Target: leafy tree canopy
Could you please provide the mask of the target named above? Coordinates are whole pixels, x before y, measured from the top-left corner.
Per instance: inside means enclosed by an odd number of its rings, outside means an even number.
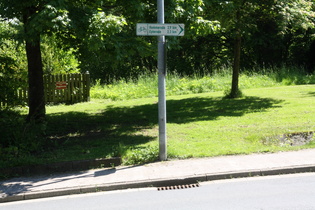
[[[2,0],[0,4],[1,17],[11,20],[18,19],[23,25],[23,39],[25,40],[28,69],[29,97],[29,114],[27,118],[28,122],[33,119],[42,121],[45,117],[44,86],[43,83],[43,66],[41,48],[41,36],[45,34],[51,35],[54,34],[59,35],[64,39],[72,38],[73,40],[80,39],[92,41],[95,36],[101,39],[103,35],[105,36],[125,24],[122,20],[111,15],[105,15],[105,13],[97,9],[106,4],[113,4],[110,0],[105,2],[96,0],[87,1],[83,0],[72,1],[66,0],[52,0],[48,1],[40,0],[28,0],[24,1],[14,0]]]

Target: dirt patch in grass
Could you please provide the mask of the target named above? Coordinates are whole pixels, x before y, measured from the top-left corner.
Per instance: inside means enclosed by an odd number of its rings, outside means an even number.
[[[313,140],[313,138],[314,132],[294,132],[296,133],[292,133],[284,134],[278,138],[278,139],[282,145],[300,146],[304,145],[308,143]]]

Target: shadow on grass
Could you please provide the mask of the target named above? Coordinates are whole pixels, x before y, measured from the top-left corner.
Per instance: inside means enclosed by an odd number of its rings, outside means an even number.
[[[45,159],[46,163],[69,160],[88,159],[110,156],[120,156],[127,147],[139,147],[139,145],[156,139],[158,134],[158,106],[156,103],[129,107],[117,107],[104,105],[104,109],[92,114],[81,112],[72,112],[51,114],[47,114],[48,122],[46,134],[52,145],[50,150],[46,148],[44,152],[47,155],[43,157],[35,157]],[[178,100],[167,100],[168,119],[168,123],[184,124],[192,122],[203,121],[216,120],[220,117],[239,117],[248,113],[259,112],[263,112],[269,109],[281,107],[282,100],[277,100],[269,98],[247,97],[240,99],[223,99],[219,97],[210,98],[206,97],[198,97]],[[97,175],[105,175],[109,173],[115,172],[113,169]],[[150,135],[146,133],[146,129],[150,130]],[[151,129],[156,129],[156,136],[152,135],[155,131]]]
[[[96,111],[92,114],[84,112],[74,111],[70,112],[47,114],[48,123],[44,132],[45,143],[38,146],[34,142],[32,137],[37,137],[36,133],[30,135],[28,139],[30,140],[29,145],[33,147],[27,151],[30,156],[30,160],[16,160],[20,166],[20,161],[27,163],[37,162],[41,163],[89,159],[112,156],[122,156],[130,147],[135,148],[140,147],[140,145],[150,141],[156,140],[158,135],[158,105],[154,103],[143,105],[136,105],[128,107],[119,107],[104,105],[104,109]],[[261,112],[281,106],[282,101],[269,98],[247,97],[240,99],[223,99],[220,97],[197,97],[193,98],[186,98],[178,100],[167,100],[167,122],[172,123],[181,124],[199,121],[204,121],[215,120],[221,117],[239,117],[251,112]],[[15,127],[21,125],[17,123],[9,127],[2,127],[2,130],[8,142],[11,136],[21,137],[22,144],[25,139],[23,128]],[[10,158],[5,156],[1,159],[4,165],[18,165],[15,163],[11,163],[15,156],[15,145],[4,154],[10,154]]]
[[[315,96],[315,92],[308,92],[308,96],[310,96],[314,97]]]
[[[197,121],[202,121],[215,120],[219,117],[239,117],[244,115],[244,114],[256,112],[263,112],[267,110],[267,109],[280,107],[281,100],[276,100],[271,98],[249,97],[244,97],[246,98],[236,99],[210,98],[196,98],[190,99],[174,100],[168,101],[168,122],[175,123],[179,124],[192,122]]]
[[[118,148],[120,144],[127,146],[135,146],[156,139],[156,136],[145,135],[144,129],[151,129],[157,126],[158,122],[158,104],[147,104],[143,105],[130,107],[119,107],[107,106],[96,114],[89,114],[82,112],[75,112],[52,114],[49,115],[49,130],[52,139],[59,140],[66,146],[70,146],[79,150],[81,149],[83,153],[88,150],[100,148],[103,156],[108,155],[112,153],[113,148]],[[167,122],[180,124],[189,122],[215,120],[219,117],[223,116],[230,117],[240,117],[247,113],[258,112],[262,112],[268,109],[278,107],[282,101],[269,98],[247,97],[240,99],[223,99],[219,97],[214,98],[200,97],[177,100],[167,100]]]

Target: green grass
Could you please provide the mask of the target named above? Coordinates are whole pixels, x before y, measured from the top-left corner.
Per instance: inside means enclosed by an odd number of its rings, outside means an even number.
[[[281,146],[277,143],[271,144],[263,144],[266,138],[271,138],[286,133],[305,131],[313,131],[315,126],[314,86],[287,86],[268,88],[248,89],[244,91],[246,97],[239,99],[223,99],[222,92],[207,93],[168,97],[167,104],[167,125],[169,158],[202,157],[235,154],[247,154],[255,152],[272,152],[298,149],[315,146],[311,144],[301,147]],[[62,118],[66,120],[64,128],[66,134],[73,127],[73,131],[68,136],[69,146],[74,147],[73,158],[77,158],[77,154],[88,149],[92,159],[95,152],[100,156],[116,155],[115,153],[124,157],[126,162],[133,163],[132,160],[128,160],[129,156],[145,153],[147,148],[152,154],[152,148],[157,148],[158,127],[157,122],[157,103],[156,98],[148,98],[125,101],[110,102],[101,100],[83,104],[77,104],[71,108],[77,112],[67,113],[69,106],[53,107],[48,108],[49,121],[57,124],[62,124]],[[74,145],[72,141],[79,143]]]
[[[168,79],[167,114],[167,132],[168,158],[208,157],[221,155],[244,154],[293,150],[315,147],[314,140],[307,145],[293,147],[289,145],[283,145],[277,140],[277,136],[287,133],[315,130],[315,96],[314,85],[294,85],[298,83],[313,83],[313,76],[305,76],[281,77],[275,74],[265,75],[248,74],[241,75],[240,80],[244,97],[237,99],[224,99],[224,91],[228,86],[230,77],[226,75],[197,78],[198,77],[184,79],[174,75]],[[143,78],[142,87],[143,96],[135,93],[134,97],[127,96],[99,99],[92,98],[91,102],[69,105],[47,106],[47,123],[36,125],[25,125],[22,120],[28,110],[21,108],[15,112],[2,112],[0,117],[2,140],[7,138],[6,147],[0,148],[0,168],[13,166],[74,160],[121,156],[125,164],[137,164],[156,160],[158,156],[158,138],[157,99],[153,93],[148,94],[145,88],[152,89],[154,77]],[[114,93],[115,88],[122,93],[127,92],[128,87],[137,89],[142,82],[127,84],[122,82],[111,87]],[[94,87],[94,93],[104,91],[100,84]],[[205,87],[200,91],[201,83]],[[207,83],[212,80],[211,86]]]
[[[282,145],[277,141],[268,143],[267,139],[274,139],[278,136],[287,133],[306,131],[314,131],[315,125],[314,108],[315,108],[313,86],[292,86],[288,87],[264,88],[245,90],[245,98],[230,100],[224,100],[219,96],[212,94],[201,94],[192,98],[183,98],[178,101],[185,105],[184,107],[194,107],[188,111],[187,108],[177,110],[172,112],[169,107],[170,117],[168,128],[169,136],[169,152],[171,157],[202,157],[235,154],[245,154],[261,152],[271,152],[291,150],[311,147],[315,146],[313,142],[308,145],[299,147],[292,147],[288,145]],[[186,112],[184,120],[174,121],[174,116],[181,116]]]
[[[168,97],[167,103],[168,113],[167,119],[168,153],[169,158],[205,157],[236,154],[245,154],[261,152],[273,152],[315,147],[314,141],[307,145],[298,147],[284,146],[275,141],[268,143],[265,139],[274,139],[275,136],[287,133],[305,131],[314,131],[315,114],[314,91],[315,86],[309,85],[302,86],[287,86],[268,88],[249,89],[244,91],[246,97],[238,99],[223,99],[222,92],[207,93]],[[116,156],[122,156],[126,164],[142,163],[155,160],[158,155],[158,146],[157,103],[156,98],[147,98],[124,101],[93,100],[90,102],[71,105],[48,106],[47,110],[48,122],[45,126],[46,145],[45,152],[39,151],[22,158],[17,157],[11,159],[10,164],[2,159],[2,166],[42,163]]]
[[[108,99],[113,101],[122,100],[126,100],[138,98],[158,97],[158,78],[157,74],[147,74],[149,75],[139,77],[139,80],[126,83],[125,81],[118,81],[113,84],[101,85],[99,79],[91,89],[91,97],[95,99]],[[212,76],[194,77],[181,77],[176,74],[171,74],[166,77],[166,90],[168,96],[182,95],[198,93],[213,92],[226,90],[230,88],[231,78],[230,74],[226,73],[216,74]],[[265,75],[256,75],[240,74],[240,89],[263,87],[272,87],[282,85],[276,79]]]
[[[294,67],[286,68],[288,67],[281,67],[277,68],[255,70],[255,72],[251,71],[245,71],[239,75],[239,88],[242,90],[252,88],[270,87],[285,86],[307,84],[315,84],[315,74],[309,75],[302,69]],[[97,80],[91,89],[91,97],[95,99],[106,99],[114,101],[121,100],[127,100],[141,98],[158,97],[158,78],[157,74],[151,73],[147,74],[141,75],[137,81],[131,81],[127,82],[123,81],[117,81],[112,84],[105,85],[100,83],[100,80]],[[231,84],[231,69],[223,69],[212,75],[187,77],[182,77],[175,73],[167,75],[166,82],[166,90],[168,96],[184,95],[189,94],[223,91],[227,92],[230,88]]]

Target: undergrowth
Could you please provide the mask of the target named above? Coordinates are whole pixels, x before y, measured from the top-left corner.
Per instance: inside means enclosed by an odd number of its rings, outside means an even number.
[[[91,89],[91,98],[100,99],[108,99],[113,101],[120,100],[125,100],[141,98],[158,97],[158,77],[157,73],[149,73],[139,76],[138,80],[122,81],[116,81],[111,84],[102,84],[100,80],[96,80]],[[276,68],[253,70],[246,70],[241,73],[239,77],[239,88],[240,90],[252,88],[271,87],[287,85],[315,84],[315,74],[307,75],[303,69],[295,67],[280,67]],[[181,76],[175,72],[166,76],[166,94],[169,96],[211,92],[222,91],[229,92],[231,81],[231,69],[225,68],[212,75],[198,76],[199,75],[191,76]]]

